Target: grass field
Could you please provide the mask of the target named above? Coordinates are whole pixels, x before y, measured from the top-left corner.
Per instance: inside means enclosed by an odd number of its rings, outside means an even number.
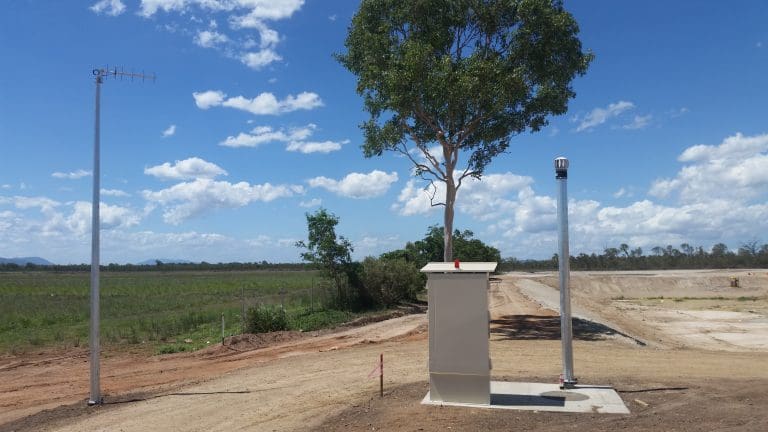
[[[350,316],[331,310],[319,310],[323,299],[319,285],[317,273],[305,271],[238,271],[110,272],[102,271],[101,276],[101,321],[102,343],[108,347],[141,345],[157,352],[171,352],[194,349],[221,340],[221,317],[224,313],[226,335],[241,333],[243,306],[249,307],[259,304],[284,304],[290,315],[291,328],[309,330],[342,321]],[[89,322],[89,273],[9,272],[0,274],[0,352],[14,352],[50,346],[72,347],[87,346]],[[310,311],[310,298],[313,306]]]

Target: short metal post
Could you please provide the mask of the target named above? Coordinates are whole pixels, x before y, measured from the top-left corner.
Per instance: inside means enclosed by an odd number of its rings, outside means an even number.
[[[567,174],[569,163],[565,157],[559,157],[554,160],[557,182],[559,187],[558,200],[558,217],[559,233],[558,237],[559,249],[558,261],[559,267],[560,310],[561,322],[561,336],[563,359],[563,371],[561,387],[566,388],[572,388],[577,384],[577,380],[573,375],[572,328],[572,323],[569,284],[569,260],[570,256],[569,249],[568,224],[567,181]]]
[[[246,330],[245,323],[246,316],[245,299],[245,294],[244,286],[242,286],[241,289],[241,333],[244,334]]]
[[[224,344],[225,336],[225,319],[224,314],[222,311],[221,318],[221,337],[222,345]]]
[[[384,365],[383,360],[383,353],[381,353],[380,356],[380,397],[384,398],[383,397],[383,370]]]

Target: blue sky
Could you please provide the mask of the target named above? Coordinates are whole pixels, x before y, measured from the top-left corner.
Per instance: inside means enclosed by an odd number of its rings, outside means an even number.
[[[420,181],[411,177],[408,161],[391,154],[366,160],[361,153],[362,134],[357,126],[366,116],[355,90],[355,78],[331,58],[343,49],[345,33],[358,2],[326,0],[157,0],[57,1],[9,0],[0,19],[0,256],[41,256],[60,264],[90,261],[90,214],[94,97],[93,68],[108,65],[157,74],[156,83],[107,80],[102,89],[102,262],[124,263],[159,257],[210,261],[299,261],[294,242],[306,236],[305,214],[323,206],[342,219],[337,231],[352,240],[358,258],[401,247],[406,241],[421,238],[429,225],[442,222],[441,208],[430,209]],[[565,3],[580,24],[583,44],[597,55],[587,74],[573,83],[577,94],[566,115],[555,117],[544,131],[514,137],[509,153],[493,161],[482,182],[466,184],[460,192],[455,227],[473,230],[479,238],[500,248],[503,257],[536,258],[550,257],[556,250],[554,158],[563,154],[572,161],[569,180],[572,254],[589,253],[624,242],[649,252],[653,246],[686,243],[708,247],[722,241],[734,249],[747,240],[768,241],[768,120],[765,103],[768,92],[768,3],[762,0],[731,2],[665,1],[624,2],[599,0]]]

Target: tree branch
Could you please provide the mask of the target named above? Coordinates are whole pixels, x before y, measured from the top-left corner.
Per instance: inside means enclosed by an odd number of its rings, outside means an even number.
[[[434,199],[437,193],[437,186],[435,186],[434,181],[435,180],[430,180],[430,186],[432,186],[433,190],[433,191],[430,197],[430,203],[431,207],[444,206],[446,206],[446,203],[442,202],[434,202]],[[428,187],[424,189],[425,193],[428,193],[427,190]]]
[[[406,129],[416,145],[433,167],[440,175],[439,175],[430,169],[426,170],[439,179],[443,179],[446,178],[446,174],[440,167],[439,161],[430,153],[428,149],[417,137],[413,129],[405,120],[401,120],[401,125]],[[403,153],[418,167],[419,165],[426,166],[416,161],[407,150],[405,152],[401,151]]]
[[[438,179],[442,178],[428,166],[417,161],[409,151],[406,145],[402,143],[402,147],[396,147],[394,150],[406,156],[414,165],[418,171],[423,172],[427,172],[433,176]],[[423,176],[419,175],[423,178]]]

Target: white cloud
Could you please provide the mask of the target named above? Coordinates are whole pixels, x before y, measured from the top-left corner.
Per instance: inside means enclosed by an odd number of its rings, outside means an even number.
[[[329,153],[335,151],[340,150],[343,144],[349,143],[349,140],[345,140],[340,142],[331,141],[315,142],[294,141],[289,143],[286,148],[287,151],[298,152],[305,154],[316,153]]]
[[[636,115],[631,122],[626,124],[621,127],[624,129],[635,130],[642,129],[648,126],[652,119],[652,115],[649,114],[644,116]]]
[[[195,92],[193,93],[193,97],[198,108],[205,110],[211,107],[217,106],[221,105],[226,95],[220,91],[206,91],[201,93]]]
[[[78,179],[92,175],[91,171],[87,171],[82,169],[77,170],[72,172],[64,173],[66,172],[56,172],[52,173],[52,177],[62,179]]]
[[[221,106],[233,108],[249,112],[256,115],[275,115],[300,110],[309,110],[323,106],[323,102],[316,93],[308,92],[303,92],[295,96],[289,95],[285,98],[281,100],[277,99],[274,94],[267,92],[262,93],[251,99],[241,96],[226,98],[226,94],[220,91],[210,91],[192,93],[197,106],[202,109],[206,109],[216,106]]]
[[[176,225],[190,218],[215,208],[235,208],[242,207],[256,201],[267,202],[280,198],[303,194],[304,190],[302,186],[294,185],[274,185],[267,183],[260,185],[251,185],[246,182],[232,183],[224,181],[216,181],[206,178],[198,178],[192,181],[180,183],[169,188],[156,191],[143,190],[143,197],[150,202],[157,203],[165,207],[163,218],[168,223]]]
[[[652,196],[666,197],[677,191],[684,202],[702,202],[706,200],[721,199],[743,201],[763,194],[768,186],[768,134],[749,136],[738,134],[727,138],[719,145],[696,145],[688,148],[679,156],[678,160],[688,164],[681,169],[674,178],[659,179],[654,182],[649,192]]]
[[[278,33],[274,30],[269,28],[266,25],[262,24],[256,27],[259,33],[260,37],[260,48],[265,49],[270,48],[274,48],[280,41],[280,37]]]
[[[169,137],[174,135],[176,131],[176,126],[177,125],[173,124],[166,129],[162,132],[162,137]]]
[[[321,205],[322,204],[322,200],[318,198],[314,198],[312,199],[307,201],[303,201],[299,202],[299,206],[301,207],[308,208],[317,207]]]
[[[44,197],[36,197],[16,196],[9,198],[0,196],[0,204],[13,204],[16,208],[24,210],[36,208],[45,213],[53,211],[57,207],[61,205],[60,202]]]
[[[293,237],[272,229],[268,232],[276,238],[261,235],[256,237],[269,239],[258,245],[250,240],[209,232],[184,231],[180,232],[159,232],[137,229],[137,212],[130,214],[111,206],[106,207],[102,204],[101,210],[102,220],[102,263],[134,263],[151,258],[166,257],[212,262],[255,261],[287,262],[299,260]],[[0,210],[0,243],[6,256],[31,256],[40,255],[58,264],[89,262],[90,258],[90,203],[68,203],[67,207],[53,213],[33,214]]]
[[[121,190],[115,189],[101,189],[100,192],[103,196],[124,197],[128,197],[131,195],[126,192]]]
[[[268,22],[288,19],[303,6],[305,0],[142,0],[139,14],[149,19],[159,11],[169,13],[173,12],[188,16],[192,23],[203,21],[190,11],[194,7],[199,8],[202,14],[227,12],[230,30],[236,31],[245,30],[256,30],[259,35],[259,51],[248,51],[256,45],[251,37],[241,38],[230,36],[218,31],[218,26],[213,19],[208,30],[197,32],[194,41],[197,45],[207,48],[217,48],[225,43],[229,45],[225,52],[226,57],[236,58],[249,67],[258,70],[271,63],[283,60],[275,50],[281,39],[279,33],[269,26]]]
[[[441,182],[435,182],[435,188],[426,188],[418,187],[416,180],[410,179],[399,193],[396,203],[392,205],[392,210],[397,211],[400,215],[409,216],[419,214],[426,214],[435,209],[431,204],[431,198],[436,198],[436,202],[440,201],[439,197],[445,195],[445,189]]]
[[[217,165],[196,157],[192,157],[181,161],[178,160],[172,165],[168,162],[155,166],[149,168],[145,168],[144,173],[162,179],[184,180],[191,179],[211,179],[221,175],[227,175],[226,171]]]
[[[257,28],[268,20],[279,20],[289,18],[303,6],[305,0],[239,0],[235,3],[242,7],[249,8],[250,12],[246,15],[236,16],[231,19],[231,25],[236,28]]]
[[[334,21],[336,21],[337,17],[337,15],[335,14],[331,14],[333,15],[328,16],[328,19],[333,22]]]
[[[2,184],[1,186],[0,184],[0,188],[5,189],[10,189],[13,187],[9,184]]]
[[[281,61],[283,58],[272,49],[264,49],[254,52],[245,52],[240,57],[241,62],[247,66],[255,70],[259,70],[265,66],[277,61]]]
[[[165,12],[182,11],[194,2],[191,0],[141,0],[140,11],[140,15],[147,17],[152,17],[159,9]]]
[[[120,228],[126,228],[138,225],[142,216],[129,208],[111,205],[101,202],[99,209],[100,228],[106,230]],[[67,229],[77,235],[84,235],[91,232],[91,224],[92,206],[90,202],[78,201],[73,204],[73,210],[71,214],[62,221],[55,219],[49,222],[46,228],[49,231],[56,231],[57,225],[63,222]]]
[[[756,44],[757,49],[758,48],[762,48],[763,47],[763,43],[762,41],[758,41]]]
[[[0,204],[11,204],[23,212],[17,213],[5,211],[0,213],[0,225],[4,227],[0,231],[0,240],[4,245],[31,242],[37,239],[48,239],[48,246],[44,250],[57,247],[49,243],[51,238],[81,237],[91,232],[91,202],[79,201],[63,204],[46,197],[31,197],[17,196],[12,198],[0,197]],[[102,202],[100,206],[100,218],[103,229],[108,230],[135,226],[142,220],[142,215],[129,208],[110,205]]]
[[[521,193],[531,191],[530,186],[533,182],[532,177],[521,176],[509,172],[500,174],[487,174],[480,180],[467,177],[457,194],[457,209],[463,212],[474,216],[479,220],[491,220],[509,209],[508,202],[504,197],[506,194],[514,192]],[[416,180],[411,179],[401,191],[392,209],[402,215],[407,216],[419,214],[426,214],[436,210],[441,210],[444,208],[431,205],[444,202],[445,192],[445,183],[436,181],[434,185],[428,184],[424,187],[419,187]]]
[[[213,48],[226,43],[229,42],[229,38],[224,34],[211,30],[205,30],[198,32],[194,39],[195,44],[201,47],[206,48]]]
[[[367,174],[354,172],[349,174],[340,180],[333,179],[321,176],[308,180],[309,185],[314,188],[320,187],[342,196],[359,199],[366,199],[382,195],[387,192],[391,185],[398,180],[398,176],[396,172],[387,173],[379,170],[374,170]]]
[[[611,195],[615,198],[620,198],[625,196],[629,194],[628,193],[627,190],[623,187]]]
[[[126,8],[124,3],[120,0],[100,0],[89,8],[92,11],[97,14],[104,14],[110,16],[117,16],[123,13]]]
[[[311,123],[302,127],[287,130],[281,129],[277,130],[269,126],[257,126],[248,133],[241,133],[236,136],[230,136],[218,144],[223,146],[236,148],[239,147],[257,147],[263,144],[274,142],[287,142],[286,151],[298,152],[306,154],[315,153],[328,153],[342,149],[342,145],[349,143],[349,140],[337,141],[333,141],[329,140],[320,142],[306,141],[317,129],[316,125]]]
[[[595,108],[584,117],[580,122],[576,130],[578,132],[588,130],[604,123],[611,118],[616,117],[626,111],[633,109],[635,106],[632,102],[624,101],[620,101],[618,102],[609,104],[606,108]]]
[[[241,133],[236,136],[229,136],[219,144],[227,147],[256,147],[262,144],[273,142],[289,142],[297,140],[304,140],[313,134],[317,127],[316,125],[311,123],[302,127],[289,129],[288,131],[282,129],[276,130],[269,126],[257,126],[248,133]]]
[[[365,235],[360,238],[356,239],[352,242],[354,244],[355,248],[353,255],[353,259],[361,260],[369,256],[377,256],[387,251],[400,248],[402,247],[404,243],[398,235]]]

